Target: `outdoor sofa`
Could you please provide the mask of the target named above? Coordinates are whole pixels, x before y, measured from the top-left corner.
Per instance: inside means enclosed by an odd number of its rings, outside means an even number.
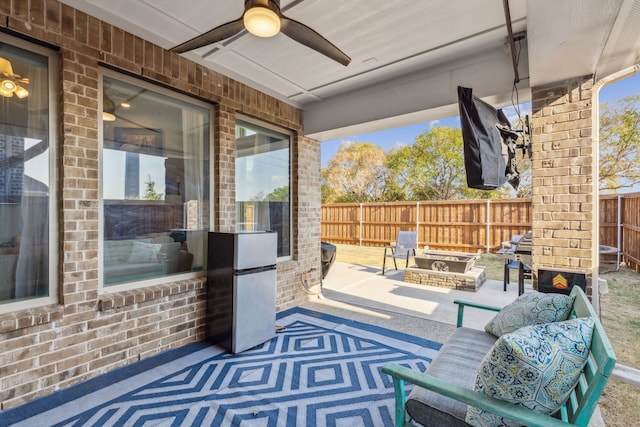
[[[598,317],[583,291],[577,286],[571,290],[568,311],[565,317],[557,310],[563,321],[549,323],[537,322],[545,317],[524,306],[518,307],[518,300],[533,298],[528,293],[521,296],[512,304],[503,309],[455,300],[458,305],[458,327],[452,336],[443,346],[426,371],[422,373],[394,364],[387,364],[382,370],[393,377],[396,404],[395,427],[412,426],[414,421],[425,426],[458,426],[477,425],[522,425],[546,427],[574,425],[587,426],[615,364],[615,355]],[[542,408],[547,414],[541,413],[538,404],[520,400],[521,395],[505,396],[499,393],[505,390],[514,390],[513,383],[518,383],[520,373],[508,366],[500,366],[502,360],[511,360],[512,354],[505,358],[502,352],[506,347],[516,354],[523,337],[539,338],[535,332],[585,324],[592,325],[590,341],[582,350],[586,363],[583,368],[572,369],[577,378],[572,382],[556,377],[547,385],[555,394],[562,386],[569,397],[557,402],[559,410],[549,410],[547,401]],[[485,309],[508,314],[512,320],[525,317],[524,322],[532,322],[533,326],[524,326],[510,333],[506,332],[499,338],[488,332],[462,327],[464,307]],[[543,342],[541,347],[544,351],[534,351],[533,358],[539,358],[550,347]],[[415,385],[407,398],[405,394],[405,381]],[[496,333],[496,319],[500,313],[485,328]],[[554,341],[564,342],[562,333],[554,337]],[[544,294],[535,292],[539,295],[568,296],[557,294]],[[542,314],[550,314],[543,307]]]
[[[183,249],[182,243],[174,241],[171,237],[163,233],[156,233],[142,238],[117,240],[104,240],[104,269],[106,282],[118,282],[174,273],[191,270],[194,256],[189,252]]]

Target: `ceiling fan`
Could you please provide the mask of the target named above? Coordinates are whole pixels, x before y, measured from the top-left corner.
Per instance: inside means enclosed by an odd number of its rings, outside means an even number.
[[[221,25],[207,32],[170,49],[171,52],[182,53],[221,41],[234,35],[246,28],[252,34],[262,37],[272,37],[280,32],[302,44],[346,66],[352,61],[346,54],[318,33],[304,24],[288,18],[280,12],[280,0],[245,0],[245,9],[243,15],[238,19]]]

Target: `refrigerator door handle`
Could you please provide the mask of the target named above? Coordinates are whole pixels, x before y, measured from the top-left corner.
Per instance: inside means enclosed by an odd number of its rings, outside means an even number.
[[[267,266],[259,267],[248,269],[246,269],[234,270],[234,275],[243,275],[257,273],[264,271],[274,270],[276,269],[276,265],[271,265]]]

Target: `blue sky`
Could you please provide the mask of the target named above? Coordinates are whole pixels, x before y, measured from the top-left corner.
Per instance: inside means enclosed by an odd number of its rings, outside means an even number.
[[[450,117],[430,122],[425,122],[402,127],[389,129],[372,133],[354,135],[349,137],[325,141],[321,143],[321,163],[322,167],[326,167],[329,160],[336,155],[339,146],[345,141],[358,142],[370,142],[381,147],[388,152],[392,147],[412,144],[415,140],[415,138],[433,126],[451,126],[460,127],[460,122],[458,117]],[[640,93],[640,73],[636,73],[635,75],[608,85],[601,89],[600,94],[600,103],[612,103],[619,99],[629,96],[635,95]],[[511,107],[504,109],[506,115],[511,118],[514,115]],[[522,108],[530,111],[530,104],[525,104]]]

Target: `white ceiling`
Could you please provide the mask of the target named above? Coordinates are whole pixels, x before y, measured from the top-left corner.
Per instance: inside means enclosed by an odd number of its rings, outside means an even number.
[[[511,103],[514,74],[509,50],[503,0],[280,0],[283,14],[316,30],[353,59],[347,68],[281,34],[269,39],[261,39],[244,31],[225,41],[184,54],[188,58],[301,108],[305,111],[305,134],[321,140],[457,115],[456,90],[457,85],[472,87],[475,93],[498,106]],[[520,44],[519,101],[530,100],[530,87],[594,73],[598,79],[640,62],[640,0],[508,0],[514,33],[527,32]],[[67,4],[166,48],[172,47],[242,15],[245,0],[61,0]]]

